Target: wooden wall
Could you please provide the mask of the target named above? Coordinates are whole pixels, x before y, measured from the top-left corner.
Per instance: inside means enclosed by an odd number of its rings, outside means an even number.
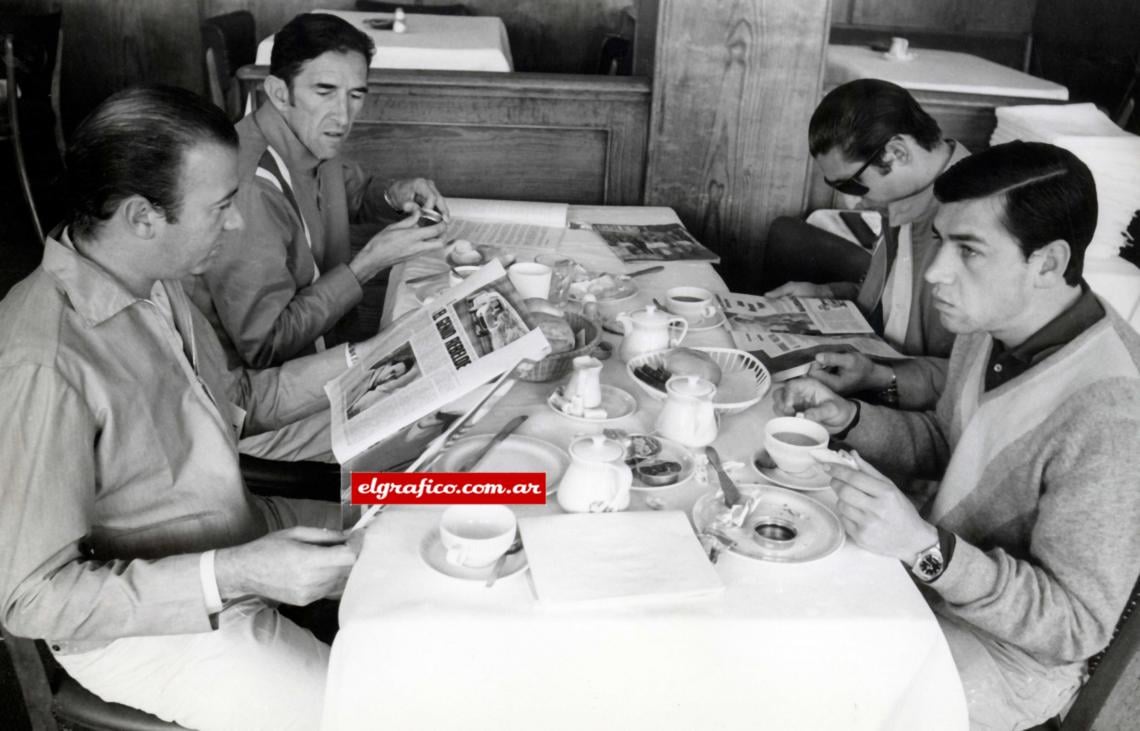
[[[830,8],[828,0],[799,0],[792,2],[741,0],[713,4],[698,0],[661,0],[655,63],[653,113],[646,184],[646,204],[672,206],[697,238],[723,256],[722,272],[735,287],[757,263],[759,246],[773,217],[799,214],[805,206],[810,161],[806,133],[810,116],[819,99]]]
[[[833,23],[879,26],[898,26],[954,32],[998,32],[1027,33],[1032,30],[1036,0],[833,0],[831,19]]]

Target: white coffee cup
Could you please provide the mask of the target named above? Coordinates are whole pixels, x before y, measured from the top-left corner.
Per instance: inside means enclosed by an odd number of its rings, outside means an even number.
[[[715,315],[717,310],[713,293],[707,289],[691,286],[673,287],[666,291],[665,302],[666,308],[672,313],[683,317],[690,322],[699,322]]]
[[[550,266],[535,262],[520,262],[511,265],[508,271],[508,277],[514,287],[524,299],[529,298],[547,299],[549,295],[553,271]]]
[[[792,474],[808,471],[816,466],[817,462],[813,452],[827,446],[830,437],[827,431],[822,425],[808,419],[795,417],[778,417],[768,421],[764,428],[764,447],[779,469]]]
[[[500,505],[462,505],[449,508],[443,513],[439,526],[440,541],[446,550],[446,560],[453,565],[472,568],[484,567],[493,563],[508,550],[514,539],[517,523],[514,513],[507,507]]]

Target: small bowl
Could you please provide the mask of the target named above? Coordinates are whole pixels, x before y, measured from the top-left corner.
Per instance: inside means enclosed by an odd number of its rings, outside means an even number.
[[[465,265],[453,267],[448,274],[449,286],[455,286],[459,284],[472,274],[482,268],[477,265]]]

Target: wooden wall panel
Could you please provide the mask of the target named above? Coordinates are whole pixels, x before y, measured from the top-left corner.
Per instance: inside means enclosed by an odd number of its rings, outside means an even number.
[[[378,123],[366,121],[355,125],[345,149],[346,156],[366,166],[368,170],[383,178],[428,177],[448,196],[482,198],[493,188],[495,198],[557,202],[602,203],[606,198],[606,163],[609,135],[605,130],[575,127],[495,125]],[[558,161],[555,166],[544,161]]]
[[[367,167],[408,173],[429,171],[447,194],[589,204],[639,205],[643,188],[651,87],[645,78],[623,77],[421,71],[373,70],[369,75],[369,93],[346,152]],[[238,75],[247,89],[259,88],[266,69],[249,66]]]
[[[988,31],[1027,33],[1032,30],[1036,0],[848,0],[854,5],[850,22],[862,25],[901,26],[963,32]]]
[[[773,217],[800,214],[806,201],[809,165],[806,128],[819,97],[830,11],[829,0],[800,0],[794,3],[769,0],[748,0],[711,4],[695,0],[663,0],[660,4],[649,161],[646,178],[646,204],[673,206],[696,237],[722,255],[725,274],[739,273],[755,265],[756,253]]]
[[[71,128],[96,105],[115,91],[138,83],[164,83],[196,90],[204,89],[201,61],[201,45],[199,31],[199,10],[197,2],[170,2],[166,0],[63,0],[64,40],[61,93],[65,128]]]

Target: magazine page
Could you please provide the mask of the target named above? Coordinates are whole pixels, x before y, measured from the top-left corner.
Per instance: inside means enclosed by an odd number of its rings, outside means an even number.
[[[605,240],[613,253],[623,262],[638,261],[680,261],[689,260],[719,262],[719,256],[699,243],[683,225],[678,223],[645,225],[607,224],[597,223],[589,226]]]
[[[364,450],[392,436],[509,369],[522,359],[539,360],[551,348],[498,262],[493,260],[454,288],[443,291],[431,305],[414,310],[392,324],[371,352],[361,353],[361,361],[325,386],[332,411],[332,444],[334,455],[343,464]]]
[[[734,327],[738,325],[743,329],[751,328],[760,331],[820,335],[857,334],[870,334],[874,331],[853,301],[843,299],[798,297],[768,298],[756,295],[731,293],[727,295],[718,295],[719,304]]]
[[[857,351],[878,359],[899,359],[904,357],[876,335],[854,303],[848,300],[798,297],[769,298],[753,295],[732,293],[716,297],[725,313],[735,345],[759,358],[775,380],[784,380],[807,373],[818,352]]]
[[[569,206],[564,204],[472,199],[449,199],[448,203],[452,219],[448,226],[448,239],[465,239],[476,244],[544,250],[554,250],[560,244],[566,229]]]

